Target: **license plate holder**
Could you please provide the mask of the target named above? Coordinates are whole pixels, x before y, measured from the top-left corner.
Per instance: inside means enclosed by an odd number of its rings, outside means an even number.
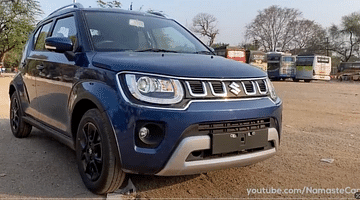
[[[259,130],[255,131],[244,132],[232,133],[228,133],[212,134],[212,154],[216,154],[227,153],[245,150],[263,147],[267,145],[268,141],[268,137],[267,130]]]

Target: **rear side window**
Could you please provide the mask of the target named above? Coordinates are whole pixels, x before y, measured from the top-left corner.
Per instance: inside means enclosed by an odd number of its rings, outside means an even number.
[[[43,27],[41,29],[40,33],[36,33],[35,36],[37,36],[36,41],[34,50],[35,49],[37,51],[46,51],[45,44],[45,40],[49,32],[51,27],[51,23],[50,23],[43,25]]]
[[[55,25],[54,30],[52,34],[52,37],[65,37],[69,38],[72,42],[74,44],[76,44],[77,38],[76,36],[77,32],[75,22],[75,20],[73,16],[65,18],[64,18],[57,20],[56,24]]]

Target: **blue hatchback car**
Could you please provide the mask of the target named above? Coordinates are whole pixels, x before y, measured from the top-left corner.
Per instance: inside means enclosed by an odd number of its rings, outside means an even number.
[[[20,71],[10,84],[9,93],[11,99],[10,118],[11,128],[15,137],[22,138],[29,136],[32,126],[43,130],[75,150],[79,172],[87,188],[98,195],[117,190],[123,182],[126,173],[147,174],[166,176],[196,174],[212,170],[244,166],[266,159],[276,154],[279,144],[282,119],[282,101],[277,97],[272,84],[264,71],[246,64],[215,56],[212,51],[183,26],[173,20],[157,14],[145,13],[115,9],[102,9],[84,8],[79,4],[73,4],[55,11],[39,23],[26,44],[21,61]]]

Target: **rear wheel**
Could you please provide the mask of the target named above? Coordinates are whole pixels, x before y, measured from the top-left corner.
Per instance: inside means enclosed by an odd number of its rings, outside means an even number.
[[[76,142],[76,155],[79,172],[86,187],[91,191],[97,194],[103,194],[112,192],[119,188],[125,179],[125,174],[121,168],[120,159],[115,139],[111,127],[106,119],[98,109],[91,109],[85,113],[80,122],[77,133]]]
[[[32,126],[25,122],[24,123],[23,116],[24,114],[21,108],[20,101],[18,96],[16,92],[14,92],[11,97],[10,110],[10,124],[13,135],[18,138],[24,138],[28,136],[29,136],[30,132],[31,132]]]
[[[299,79],[293,78],[294,83],[295,82],[299,82]]]
[[[309,79],[305,79],[307,80],[303,80],[308,83],[312,81]]]

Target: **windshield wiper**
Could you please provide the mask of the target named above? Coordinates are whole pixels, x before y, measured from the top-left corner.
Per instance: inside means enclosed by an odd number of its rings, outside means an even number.
[[[193,53],[198,54],[203,54],[209,55],[213,54],[209,51],[198,51]]]
[[[176,51],[163,49],[151,48],[147,49],[139,50],[136,50],[136,52],[164,52],[179,53]]]

